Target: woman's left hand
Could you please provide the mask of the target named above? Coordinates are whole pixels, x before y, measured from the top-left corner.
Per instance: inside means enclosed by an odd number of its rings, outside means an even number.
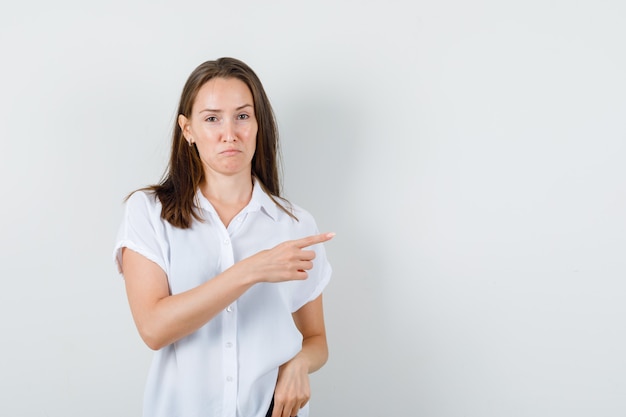
[[[274,408],[271,417],[292,417],[297,416],[299,410],[307,404],[310,398],[309,373],[316,371],[327,361],[328,352],[323,314],[322,295],[319,295],[316,299],[307,303],[293,314],[294,322],[303,337],[301,351],[290,360],[279,367],[278,376],[274,396]]]
[[[310,398],[310,388],[308,372],[308,363],[300,353],[280,367],[274,395],[274,409],[271,417],[296,417],[300,409],[306,405]]]

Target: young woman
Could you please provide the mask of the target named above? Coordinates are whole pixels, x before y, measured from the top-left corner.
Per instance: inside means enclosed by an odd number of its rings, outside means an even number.
[[[123,274],[132,315],[142,338],[148,346],[156,351],[147,381],[144,402],[144,417],[307,417],[310,394],[308,374],[322,367],[328,356],[321,294],[330,279],[331,271],[322,243],[332,238],[334,233],[319,234],[314,220],[307,211],[281,198],[278,170],[278,134],[273,112],[260,80],[246,64],[232,57],[203,63],[192,72],[182,91],[168,170],[161,183],[132,193],[127,200],[114,254],[118,269]]]

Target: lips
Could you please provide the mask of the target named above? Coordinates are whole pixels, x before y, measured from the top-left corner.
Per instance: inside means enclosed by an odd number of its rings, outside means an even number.
[[[232,148],[234,149],[228,149],[220,152],[221,155],[227,155],[225,156],[234,155],[241,152],[240,150],[236,149]]]

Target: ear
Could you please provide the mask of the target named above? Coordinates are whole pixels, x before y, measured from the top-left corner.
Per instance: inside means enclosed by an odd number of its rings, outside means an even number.
[[[190,145],[192,144],[192,140],[190,132],[190,126],[189,119],[180,113],[177,120],[179,126],[183,134],[183,135]]]

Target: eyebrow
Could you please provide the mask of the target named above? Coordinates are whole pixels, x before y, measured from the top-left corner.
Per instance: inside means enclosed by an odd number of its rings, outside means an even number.
[[[207,109],[200,110],[199,113],[208,112],[214,113],[218,113],[223,112],[223,110],[217,109]],[[250,104],[245,104],[241,106],[240,106],[235,109],[237,111],[239,111],[247,107],[254,107]]]

